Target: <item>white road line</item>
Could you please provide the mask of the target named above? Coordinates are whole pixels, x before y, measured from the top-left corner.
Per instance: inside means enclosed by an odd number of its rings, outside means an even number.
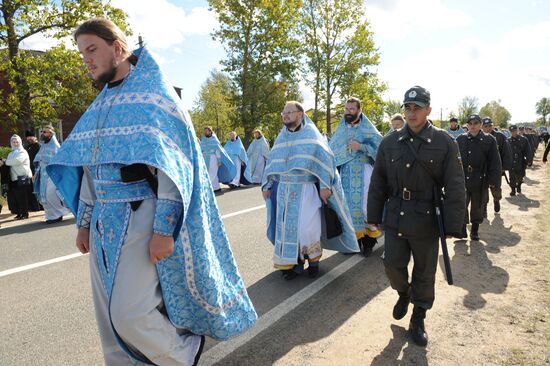
[[[6,270],[0,272],[0,278],[6,276],[20,272],[48,265],[79,257],[83,255],[82,253],[74,253],[69,255],[68,255],[48,260],[31,264]]]
[[[27,265],[6,270],[0,272],[0,278],[21,272],[33,269],[52,264],[68,260],[84,255],[78,252],[72,254],[43,261]],[[222,220],[223,219],[243,214],[265,208],[265,204],[260,206],[257,206],[247,209],[227,214],[222,216]]]
[[[223,219],[235,216],[246,213],[258,210],[267,207],[264,205],[266,204],[254,207],[240,211],[232,213],[226,214],[227,215],[222,215],[222,219]]]
[[[238,348],[242,346],[275,323],[325,287],[364,259],[362,255],[354,255],[311,284],[284,301],[259,318],[256,324],[247,332],[231,340],[218,343],[203,354],[200,360],[200,364],[212,365],[220,361]],[[378,243],[374,249],[375,250],[383,244],[383,238],[379,238]]]

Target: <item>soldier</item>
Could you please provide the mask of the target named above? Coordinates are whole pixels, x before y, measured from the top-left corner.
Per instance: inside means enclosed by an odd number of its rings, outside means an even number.
[[[510,180],[511,190],[510,195],[515,197],[516,192],[521,194],[521,185],[525,176],[526,167],[532,165],[533,157],[531,147],[527,139],[519,134],[518,128],[515,124],[509,128],[512,135],[508,140],[510,144],[512,152],[512,166],[510,172]]]
[[[370,184],[367,208],[367,222],[379,228],[384,216],[385,244],[384,263],[386,272],[392,287],[399,293],[399,299],[393,309],[393,317],[398,320],[407,314],[409,302],[414,304],[409,330],[415,343],[422,346],[428,345],[428,338],[424,325],[425,312],[432,307],[434,300],[434,285],[437,266],[439,233],[434,213],[434,194],[437,189],[444,188],[446,195],[445,205],[444,230],[446,235],[459,237],[465,208],[464,178],[456,144],[448,133],[433,126],[427,118],[431,111],[430,102],[430,93],[419,85],[407,90],[403,103],[407,122],[404,128],[384,137],[378,151]],[[412,253],[414,258],[411,284],[407,267]]]
[[[470,213],[466,210],[462,232],[465,237],[466,225],[470,221],[472,225],[471,227],[470,238],[473,240],[479,240],[479,224],[483,222],[484,217],[483,213],[485,204],[488,199],[488,188],[491,187],[496,189],[500,187],[502,167],[498,151],[496,139],[488,136],[481,132],[481,119],[479,115],[475,114],[468,117],[468,133],[457,137],[457,141],[459,148],[465,177],[466,193],[466,209],[470,204]]]
[[[504,175],[506,170],[510,170],[512,163],[512,154],[509,142],[503,133],[494,129],[491,118],[485,117],[482,122],[484,122],[482,126],[484,133],[491,135],[497,140],[497,146],[501,160],[502,166],[502,172],[501,177]],[[502,198],[502,193],[501,184],[489,188],[493,197],[494,206],[494,210],[497,214],[500,210],[500,201]],[[486,201],[484,212],[484,217],[487,217],[487,206],[488,200]],[[500,177],[500,182],[503,180]]]

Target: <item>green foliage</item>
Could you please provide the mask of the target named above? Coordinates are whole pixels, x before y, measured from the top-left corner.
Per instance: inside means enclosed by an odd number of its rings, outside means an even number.
[[[398,100],[389,100],[385,102],[384,103],[384,111],[386,115],[389,119],[395,114],[399,113],[403,114],[402,102]]]
[[[275,129],[274,124],[279,124],[280,118],[273,119],[282,109],[285,101],[289,99],[299,99],[298,89],[295,82],[299,53],[299,49],[296,34],[298,11],[302,2],[298,0],[261,0],[209,0],[209,4],[219,18],[220,28],[212,36],[224,44],[228,57],[222,61],[224,71],[228,72],[237,92],[235,96],[236,110],[234,124],[242,126],[245,133],[245,142],[251,138],[252,132],[257,126],[265,126],[270,130]]]
[[[300,28],[303,34],[303,52],[306,56],[306,64],[305,71],[312,77],[307,83],[313,88],[315,101],[315,111],[321,104],[324,108],[327,133],[331,134],[331,120],[333,99],[338,96],[343,103],[349,96],[357,96],[365,102],[365,112],[369,113],[374,121],[383,120],[383,103],[380,96],[387,86],[380,82],[371,68],[379,63],[379,56],[378,51],[375,47],[368,21],[363,18],[364,8],[362,0],[305,0],[302,12]]]
[[[24,128],[39,124],[42,120],[56,120],[70,111],[82,111],[96,95],[94,90],[83,66],[77,51],[68,49],[62,44],[43,53],[20,50],[20,43],[29,37],[38,34],[48,37],[59,39],[70,35],[79,22],[97,16],[108,17],[120,26],[125,32],[131,33],[125,21],[126,15],[122,10],[111,7],[109,1],[93,0],[80,1],[72,0],[2,0],[0,8],[0,48],[4,48],[0,58],[7,61],[0,63],[0,72],[8,80],[11,90],[0,95],[0,112],[8,119],[0,122],[4,128],[13,128],[17,126]]]
[[[0,146],[0,158],[2,159],[6,159],[10,152],[12,151],[10,147]]]
[[[466,123],[469,116],[473,114],[477,114],[479,110],[479,101],[477,97],[470,96],[466,96],[459,102],[458,109],[458,119],[460,124]]]
[[[481,118],[490,117],[492,120],[494,125],[503,128],[508,128],[508,123],[511,119],[511,115],[509,111],[499,103],[501,101],[492,101],[481,108],[479,113]]]
[[[231,130],[237,129],[234,125],[236,109],[235,102],[236,91],[232,84],[230,79],[226,74],[216,71],[212,71],[210,76],[202,86],[191,113],[194,126],[199,139],[202,138],[204,126],[212,126],[214,131],[218,136],[222,142]],[[236,131],[241,134],[244,131]]]
[[[546,121],[547,121],[546,117],[550,112],[550,98],[544,97],[537,102],[535,106],[536,108],[536,113],[542,117],[542,125],[546,125]]]

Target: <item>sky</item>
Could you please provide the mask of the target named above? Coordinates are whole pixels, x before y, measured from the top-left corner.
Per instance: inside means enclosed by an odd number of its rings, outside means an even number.
[[[550,97],[550,0],[490,0],[486,1],[468,0],[365,0],[365,17],[369,22],[382,59],[376,69],[380,78],[389,85],[383,99],[401,100],[406,90],[413,85],[421,85],[430,91],[432,99],[432,119],[439,119],[441,114],[445,120],[452,111],[457,115],[458,103],[466,96],[478,97],[480,107],[493,100],[498,101],[510,111],[514,123],[536,120],[535,103],[543,97]],[[182,100],[187,108],[192,107],[202,85],[213,70],[222,70],[220,62],[225,56],[223,45],[212,39],[211,34],[218,24],[215,15],[209,11],[207,0],[156,0],[153,7],[149,0],[112,0],[112,5],[122,9],[129,15],[129,22],[134,33],[129,42],[137,46],[137,37],[140,33],[174,85],[183,88]],[[52,46],[52,41],[39,36],[29,38],[24,45],[29,48],[44,49]],[[312,106],[312,93],[304,87],[302,91],[306,108]]]

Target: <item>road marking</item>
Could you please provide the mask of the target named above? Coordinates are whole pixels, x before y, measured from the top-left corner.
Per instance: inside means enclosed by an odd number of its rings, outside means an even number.
[[[43,261],[27,265],[6,270],[0,272],[0,278],[6,276],[25,271],[56,263],[68,260],[79,257],[84,254],[78,252],[72,254]],[[220,217],[223,219],[255,211],[267,207],[264,205],[260,205],[262,206],[257,206],[247,209],[227,214]]]
[[[265,203],[264,205],[256,206],[251,208],[236,212],[227,214],[222,216],[221,218],[223,219],[235,216],[246,213],[258,210],[266,207]]]
[[[0,272],[0,278],[6,276],[20,272],[48,265],[79,257],[83,255],[82,253],[74,253],[69,255],[68,255],[36,263],[15,268],[6,270]]]
[[[365,259],[362,255],[354,255],[311,284],[301,290],[275,307],[259,318],[255,325],[249,330],[243,334],[231,340],[218,343],[203,354],[200,361],[201,364],[212,365],[218,362],[245,344],[303,303],[308,299],[317,293],[337,278],[345,273],[357,264]],[[378,243],[374,249],[375,250],[383,244],[383,238],[379,238]]]

